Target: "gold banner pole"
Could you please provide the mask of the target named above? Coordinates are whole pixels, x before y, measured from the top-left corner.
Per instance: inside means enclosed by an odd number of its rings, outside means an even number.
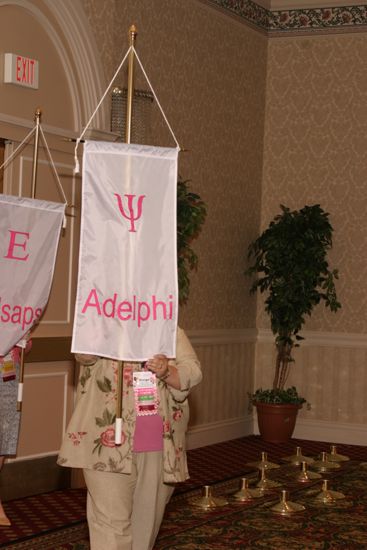
[[[134,52],[132,49],[129,54],[128,65],[128,78],[127,101],[127,109],[126,122],[125,137],[126,143],[131,144],[132,120],[133,99],[134,89]],[[137,33],[136,25],[132,25],[129,30],[129,43],[130,47],[134,47],[136,39]]]
[[[125,129],[125,140],[127,144],[131,144],[132,122],[133,99],[134,89],[134,52],[132,49],[129,54],[128,65],[128,78],[127,101],[126,126]],[[122,441],[122,412],[123,390],[123,362],[119,360],[118,365],[117,399],[116,410],[115,435],[115,444],[120,445]],[[137,30],[134,24],[129,28],[129,43],[130,47],[135,45]]]
[[[36,130],[35,132],[34,149],[33,155],[32,174],[32,179],[31,198],[34,199],[36,194],[36,183],[37,177],[38,159],[39,139],[40,127],[41,111],[38,107],[35,113]]]
[[[35,112],[35,119],[36,127],[34,143],[33,160],[32,170],[31,191],[31,198],[34,199],[36,192],[36,185],[37,175],[38,159],[39,139],[40,127],[41,111],[38,107]],[[27,341],[24,339],[21,344],[20,368],[18,388],[17,407],[17,411],[21,411],[22,409],[23,394],[24,378],[24,361],[25,349]]]

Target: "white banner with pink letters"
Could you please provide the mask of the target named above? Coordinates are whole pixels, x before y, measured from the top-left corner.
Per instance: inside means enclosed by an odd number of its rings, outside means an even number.
[[[156,354],[161,353],[175,358],[178,301],[176,230],[177,172],[178,149],[93,141],[87,141],[84,145],[83,167],[82,214],[78,284],[72,344],[72,352],[91,354],[119,360],[144,361]]]
[[[0,195],[0,245],[1,249],[0,260],[1,277],[0,282],[0,356],[4,356],[32,327],[41,317],[48,300],[52,282],[58,245],[65,209],[65,205],[36,199],[4,195]]]

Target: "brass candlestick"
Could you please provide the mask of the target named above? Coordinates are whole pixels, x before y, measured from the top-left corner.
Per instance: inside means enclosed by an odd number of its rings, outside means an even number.
[[[260,479],[256,486],[263,493],[267,491],[271,490],[276,487],[278,487],[281,485],[278,482],[268,479],[266,475],[266,469],[261,467],[260,472]]]
[[[288,515],[304,511],[305,507],[302,505],[288,500],[289,494],[287,490],[282,490],[281,495],[280,502],[270,508],[273,513],[284,515]]]
[[[301,469],[300,473],[296,476],[296,481],[304,483],[309,482],[315,479],[321,478],[321,475],[318,473],[309,471],[308,469],[308,465],[304,460],[301,464]]]
[[[314,460],[313,458],[304,456],[302,453],[301,447],[297,446],[295,454],[287,457],[284,457],[283,460],[289,462],[293,465],[298,466],[302,464],[302,462],[306,462],[307,464],[311,464],[315,461]]]
[[[255,498],[257,498],[261,497],[263,493],[260,489],[250,489],[249,487],[249,483],[247,478],[242,478],[241,482],[241,486],[240,490],[236,492],[233,496],[233,498],[239,501],[244,502],[252,500]]]
[[[322,489],[317,495],[315,498],[315,501],[324,503],[325,504],[333,504],[338,500],[343,499],[346,497],[343,493],[335,491],[329,489],[329,481],[325,479],[324,478],[322,485]]]
[[[335,445],[331,445],[331,448],[330,453],[327,454],[327,458],[329,461],[336,462],[342,462],[351,460],[348,458],[350,457],[337,453],[337,448]]]
[[[326,472],[340,468],[340,464],[339,463],[328,460],[326,452],[321,452],[321,456],[320,460],[316,461],[315,462],[311,464],[311,468],[324,473]]]
[[[248,463],[247,466],[248,466],[260,469],[272,469],[281,467],[278,464],[268,461],[268,457],[266,452],[262,452],[261,455],[261,460],[256,462]]]
[[[203,486],[204,492],[203,496],[194,499],[190,499],[190,503],[203,509],[206,510],[214,508],[228,504],[228,502],[225,498],[217,497],[213,497],[212,494],[211,487],[207,485]]]

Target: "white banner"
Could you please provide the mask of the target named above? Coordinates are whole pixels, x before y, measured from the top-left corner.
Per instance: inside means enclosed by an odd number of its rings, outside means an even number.
[[[92,141],[84,143],[81,241],[80,246],[78,284],[72,345],[72,352],[92,354],[119,360],[144,361],[160,352],[170,357],[175,357],[178,300],[176,231],[177,173],[178,149],[173,149]]]
[[[59,237],[65,209],[65,205],[41,200],[4,195],[0,195],[0,267],[1,271],[0,288],[0,355],[4,356],[32,327],[41,317],[48,300],[52,282]]]

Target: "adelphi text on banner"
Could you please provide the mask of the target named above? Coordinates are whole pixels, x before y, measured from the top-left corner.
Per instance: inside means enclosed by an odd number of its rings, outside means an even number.
[[[176,232],[177,168],[178,149],[93,141],[87,141],[84,145],[83,167],[82,216],[77,298],[76,303],[72,347],[73,353],[87,353],[120,360],[144,361],[160,352],[174,358],[176,338],[178,299]]]
[[[32,327],[40,319],[48,300],[53,277],[56,255],[66,205],[41,200],[4,195],[0,195],[0,266],[1,270],[0,287],[0,355],[4,356]]]

